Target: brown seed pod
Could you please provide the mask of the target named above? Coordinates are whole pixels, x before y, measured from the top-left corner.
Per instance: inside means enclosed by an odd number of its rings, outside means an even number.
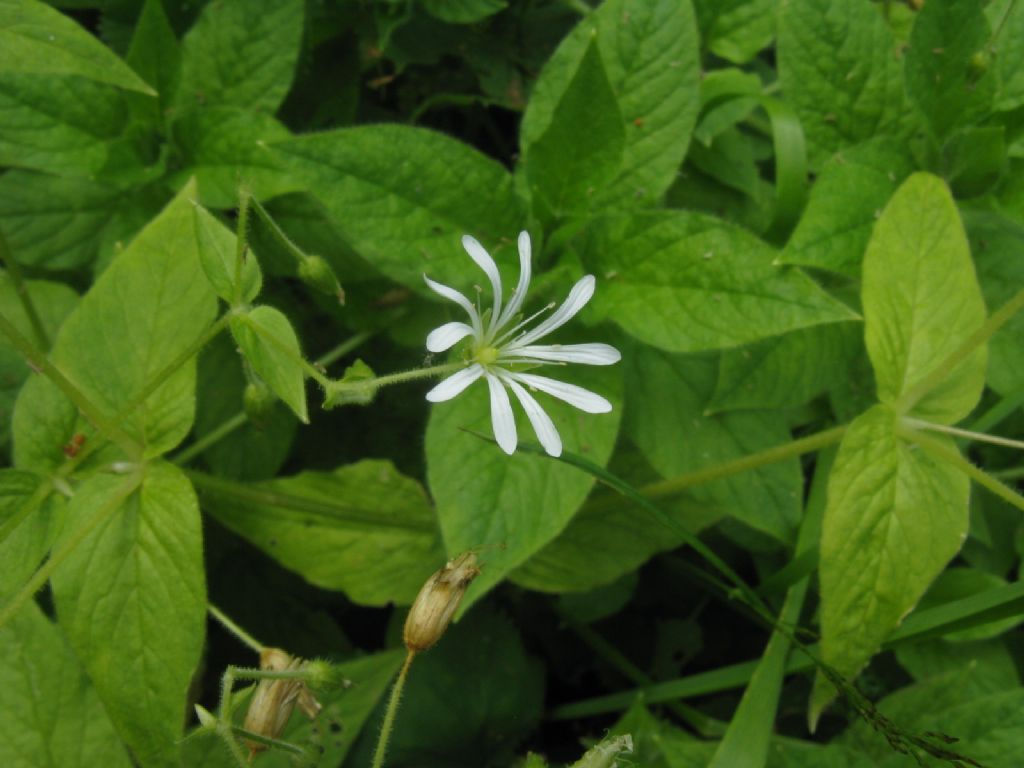
[[[315,718],[322,707],[306,687],[302,679],[261,679],[257,685],[252,697],[243,726],[245,730],[270,738],[277,738],[285,727],[296,705],[311,719]],[[260,670],[274,672],[297,671],[305,665],[303,660],[292,657],[283,650],[275,648],[264,648],[260,655]],[[266,749],[265,745],[250,740],[246,742],[250,750],[250,759],[257,753]]]
[[[409,612],[404,626],[403,639],[408,650],[413,653],[421,652],[433,646],[445,632],[467,588],[480,572],[474,552],[467,552],[451,560],[429,578],[421,589]]]

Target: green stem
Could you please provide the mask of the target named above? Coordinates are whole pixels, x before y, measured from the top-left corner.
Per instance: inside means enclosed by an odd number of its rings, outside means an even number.
[[[232,294],[232,307],[237,307],[242,302],[242,274],[248,248],[248,217],[249,205],[253,198],[247,188],[243,186],[239,191],[239,206],[237,224],[235,273]]]
[[[959,469],[980,485],[1024,512],[1024,497],[965,459],[959,452],[936,440],[923,434],[900,425],[897,429],[899,435],[919,445],[927,452]]]
[[[232,726],[233,735],[242,737],[250,741],[272,748],[298,755],[305,755],[306,751],[302,748],[289,742],[264,736],[245,729],[239,726]]]
[[[994,313],[951,354],[937,365],[932,370],[901,396],[895,404],[897,411],[902,414],[908,413],[916,404],[944,381],[952,371],[969,357],[1019,311],[1024,307],[1024,288]]]
[[[409,669],[416,654],[410,650],[407,654],[405,661],[393,686],[381,728],[380,734],[372,763],[372,768],[383,768],[386,752],[396,717],[402,693]]]
[[[465,368],[465,363],[458,362],[400,372],[373,378],[349,382],[341,380],[335,380],[331,382],[329,390],[332,394],[347,390],[363,393],[373,393],[381,387],[449,374]]]
[[[929,430],[967,439],[973,441],[982,442],[1017,449],[1024,449],[1024,442],[945,425],[937,424],[909,417],[903,417],[903,423],[911,428]]]
[[[1024,403],[1024,387],[1004,397],[970,424],[970,429],[979,432],[987,432],[1019,409]]]
[[[28,340],[17,329],[6,317],[0,314],[0,331],[19,351],[33,368],[49,378],[94,426],[121,447],[131,457],[137,456],[141,450],[139,444],[118,425],[115,420],[110,419],[96,406],[58,369]]]
[[[184,465],[203,453],[212,446],[246,424],[249,420],[247,415],[243,410],[222,423],[213,430],[200,438],[172,458],[171,462],[177,465]]]
[[[297,264],[301,264],[309,256],[291,240],[270,215],[258,200],[251,198],[252,208],[257,217],[265,226],[269,232],[281,247],[295,260]]]
[[[238,625],[219,609],[215,604],[207,602],[208,611],[219,623],[239,640],[257,653],[261,653],[265,647],[252,636]]]
[[[28,287],[21,271],[20,266],[14,258],[2,230],[0,230],[0,257],[10,276],[19,300],[28,319],[40,348],[46,350],[50,349],[50,340],[28,291]]]
[[[373,332],[360,332],[334,347],[315,361],[314,365],[327,367],[356,349],[368,340],[373,336]]]
[[[0,611],[0,627],[4,626],[9,619],[47,582],[54,571],[88,535],[118,510],[123,502],[140,485],[140,475],[133,475],[123,484],[98,508],[92,511],[92,515],[84,520],[70,535],[63,539],[59,547],[52,551],[47,561],[39,567],[29,580]]]
[[[993,477],[1002,480],[1016,480],[1024,478],[1024,467],[1017,467],[996,471],[990,473]]]

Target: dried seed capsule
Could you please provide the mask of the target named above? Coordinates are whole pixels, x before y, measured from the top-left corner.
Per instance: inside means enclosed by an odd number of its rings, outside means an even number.
[[[466,590],[475,577],[480,573],[474,552],[467,552],[453,559],[429,578],[421,589],[409,612],[404,626],[403,639],[408,650],[413,653],[423,651],[433,646],[445,632]]]
[[[296,705],[311,719],[316,717],[322,707],[300,679],[261,679],[257,685],[252,697],[243,727],[248,731],[270,738],[277,738],[282,732]],[[275,648],[264,648],[260,655],[260,670],[274,672],[299,671],[306,663],[300,659],[292,657],[283,650]],[[251,741],[246,741],[252,755],[264,750],[267,746]]]

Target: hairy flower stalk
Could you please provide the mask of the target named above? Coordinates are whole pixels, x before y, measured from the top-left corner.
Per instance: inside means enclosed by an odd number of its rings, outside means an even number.
[[[526,328],[533,320],[555,306],[550,305],[525,320],[515,322],[525,300],[531,277],[531,244],[528,231],[519,234],[520,279],[508,302],[504,305],[501,277],[493,259],[477,240],[467,235],[462,238],[463,247],[488,278],[493,289],[494,301],[490,314],[483,313],[461,292],[423,276],[429,287],[443,297],[456,303],[467,313],[469,322],[449,322],[433,330],[427,337],[426,346],[431,353],[445,352],[467,337],[472,340],[465,368],[445,379],[428,392],[427,399],[433,403],[453,399],[481,377],[486,381],[489,389],[493,431],[498,444],[508,455],[514,452],[519,440],[508,391],[514,394],[522,406],[541,444],[549,455],[558,457],[562,451],[561,439],[551,419],[528,390],[544,392],[588,413],[608,413],[613,407],[606,399],[584,388],[523,371],[541,365],[575,363],[591,365],[611,365],[622,359],[617,349],[602,343],[541,345],[535,343],[567,322],[583,308],[594,294],[596,280],[592,275],[585,276],[574,285],[564,303],[549,316],[531,328]]]

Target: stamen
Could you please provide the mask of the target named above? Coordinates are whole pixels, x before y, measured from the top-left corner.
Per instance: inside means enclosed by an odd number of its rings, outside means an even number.
[[[552,302],[547,305],[506,332],[492,343],[496,346],[501,346],[505,340],[529,323],[542,314],[554,308],[558,303]]]

